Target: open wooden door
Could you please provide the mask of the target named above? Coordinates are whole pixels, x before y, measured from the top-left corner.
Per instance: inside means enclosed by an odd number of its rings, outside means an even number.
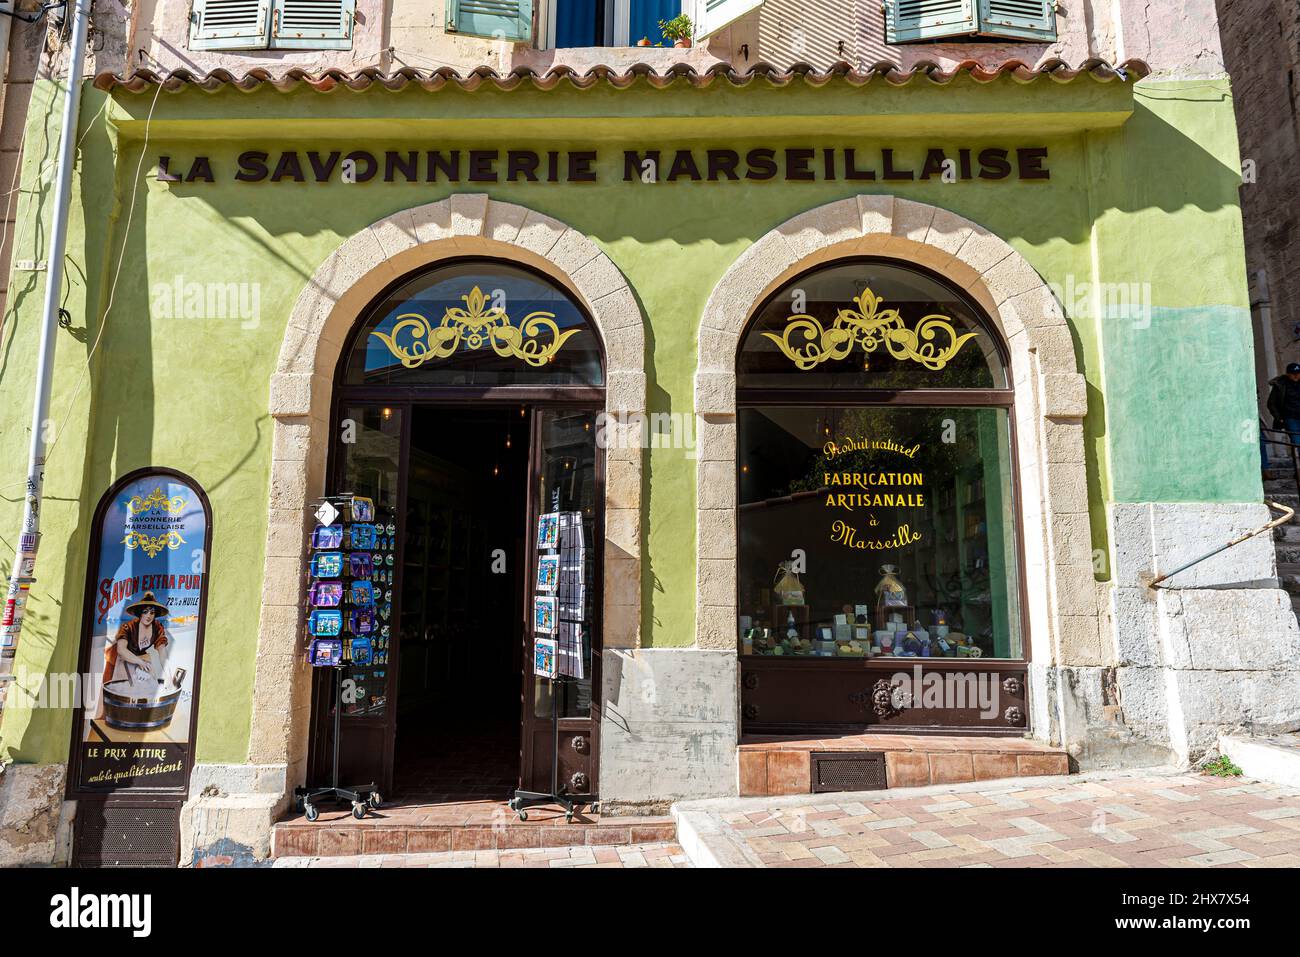
[[[598,410],[578,407],[545,407],[534,409],[529,497],[528,600],[525,604],[521,781],[524,788],[544,792],[550,788],[553,746],[551,688],[556,689],[559,718],[559,788],[568,793],[597,795],[601,622],[604,501],[603,456],[596,447]],[[537,518],[550,513],[576,513],[580,518],[582,546],[582,594],[579,609],[557,612],[557,627],[572,626],[579,643],[582,677],[556,684],[533,675],[533,640],[538,633],[534,619],[538,587]],[[565,549],[566,561],[574,558],[575,552]]]

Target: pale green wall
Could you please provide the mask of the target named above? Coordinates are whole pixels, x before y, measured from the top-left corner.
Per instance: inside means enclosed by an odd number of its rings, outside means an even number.
[[[1163,337],[1222,326],[1226,346],[1248,343],[1231,106],[1222,83],[1192,96],[1150,81],[1123,129],[1086,133],[1083,126],[1113,123],[1128,93],[1085,77],[1070,84],[958,81],[948,86],[709,89],[481,92],[200,93],[126,95],[108,111],[127,146],[113,165],[113,139],[100,123],[87,129],[69,260],[71,331],[60,332],[54,411],[73,409],[70,426],[50,462],[44,544],[19,662],[29,667],[71,670],[79,635],[89,515],[113,478],[148,463],[182,469],[204,485],[214,506],[213,557],[198,744],[201,762],[243,761],[247,752],[270,458],[267,392],[288,314],[308,277],[343,240],[377,218],[448,195],[446,184],[243,184],[230,181],[238,151],[258,148],[600,148],[600,184],[494,184],[491,195],[548,213],[590,235],[625,273],[648,319],[646,360],[650,411],[691,412],[697,324],[710,291],[735,258],[767,230],[804,210],[859,191],[884,192],[886,183],[623,184],[622,148],[866,145],[886,137],[901,151],[932,146],[1049,145],[1050,182],[905,183],[892,191],[968,216],[1007,239],[1051,282],[1092,276],[1094,250],[1104,278],[1141,271],[1153,284],[1162,334],[1125,339],[1094,322],[1072,322],[1094,405],[1088,420],[1088,462],[1096,540],[1104,548],[1104,500],[1110,493],[1234,500],[1258,498],[1258,470],[1235,448],[1219,456],[1212,474],[1191,467],[1176,488],[1148,478],[1160,470],[1141,443],[1106,440],[1154,399],[1164,415],[1213,422],[1218,410],[1253,405],[1250,375],[1204,361],[1152,390],[1150,369],[1170,345]],[[675,449],[650,452],[645,501],[644,641],[657,647],[693,642],[695,462]],[[18,521],[31,381],[41,286],[29,275],[14,285],[0,353],[1,561],[8,562]],[[259,283],[262,319],[252,330],[233,319],[150,319],[150,284],[173,282],[178,273],[188,280]],[[18,703],[4,716],[4,751],[22,761],[62,760],[66,754],[69,714],[25,711]],[[155,107],[142,184],[108,325],[85,387],[71,399],[107,297],[104,277],[124,236],[124,214],[150,105]],[[212,157],[216,184],[166,185],[150,178],[157,155],[171,154],[175,171],[198,152]],[[1166,447],[1180,456],[1221,446],[1216,434],[1183,432]],[[15,257],[35,255],[35,241],[24,232]],[[28,151],[23,180],[31,191],[37,158]],[[88,124],[103,100],[91,91],[83,115]],[[49,89],[38,84],[34,115],[48,103]],[[41,196],[24,196],[24,218]]]

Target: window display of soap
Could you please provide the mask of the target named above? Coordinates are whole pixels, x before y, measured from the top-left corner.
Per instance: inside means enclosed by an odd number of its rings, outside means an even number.
[[[743,654],[856,658],[887,657],[910,657],[981,658],[985,651],[975,639],[949,624],[947,612],[940,608],[929,609],[925,625],[911,604],[897,566],[886,564],[879,567],[880,579],[875,587],[873,604],[846,604],[827,621],[810,619],[805,590],[790,561],[778,565],[770,612],[756,617],[743,615],[739,618]]]

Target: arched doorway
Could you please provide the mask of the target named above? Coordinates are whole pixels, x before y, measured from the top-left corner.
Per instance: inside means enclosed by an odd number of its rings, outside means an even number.
[[[897,260],[860,257],[837,260],[797,275],[770,294],[754,312],[741,337],[737,360],[737,604],[741,641],[742,733],[854,733],[922,728],[1023,734],[1027,720],[1020,533],[1011,387],[1006,347],[974,299],[941,276]]]
[[[442,260],[395,280],[366,306],[343,345],[334,379],[327,486],[330,492],[365,495],[393,516],[398,541],[393,568],[380,572],[388,616],[380,628],[389,654],[347,675],[358,692],[344,706],[340,742],[343,773],[358,779],[375,778],[394,798],[411,800],[504,799],[514,787],[549,784],[551,757],[550,684],[533,678],[532,640],[547,636],[567,651],[572,680],[559,686],[562,779],[584,793],[595,788],[601,634],[604,456],[596,449],[606,381],[603,345],[586,307],[573,293],[538,270],[488,256]],[[563,515],[578,548],[568,555],[581,588],[562,594],[547,581],[535,534],[541,515]],[[319,681],[313,693],[312,777],[326,766],[331,749],[329,688]]]

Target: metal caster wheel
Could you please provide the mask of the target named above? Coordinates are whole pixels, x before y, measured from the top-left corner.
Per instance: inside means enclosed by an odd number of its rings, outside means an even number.
[[[359,820],[363,819],[366,813],[367,805],[363,802],[353,802],[352,807],[352,813],[353,817]]]
[[[565,817],[566,823],[572,823],[574,817],[573,812],[569,811],[570,812],[566,812]]]
[[[314,822],[319,818],[319,812],[315,805],[308,803],[304,803],[304,813],[307,821]]]
[[[526,810],[518,810],[518,816],[520,821],[528,821],[528,815]]]
[[[380,809],[382,802],[381,795],[376,791],[370,793],[368,801],[369,805],[372,809]]]

